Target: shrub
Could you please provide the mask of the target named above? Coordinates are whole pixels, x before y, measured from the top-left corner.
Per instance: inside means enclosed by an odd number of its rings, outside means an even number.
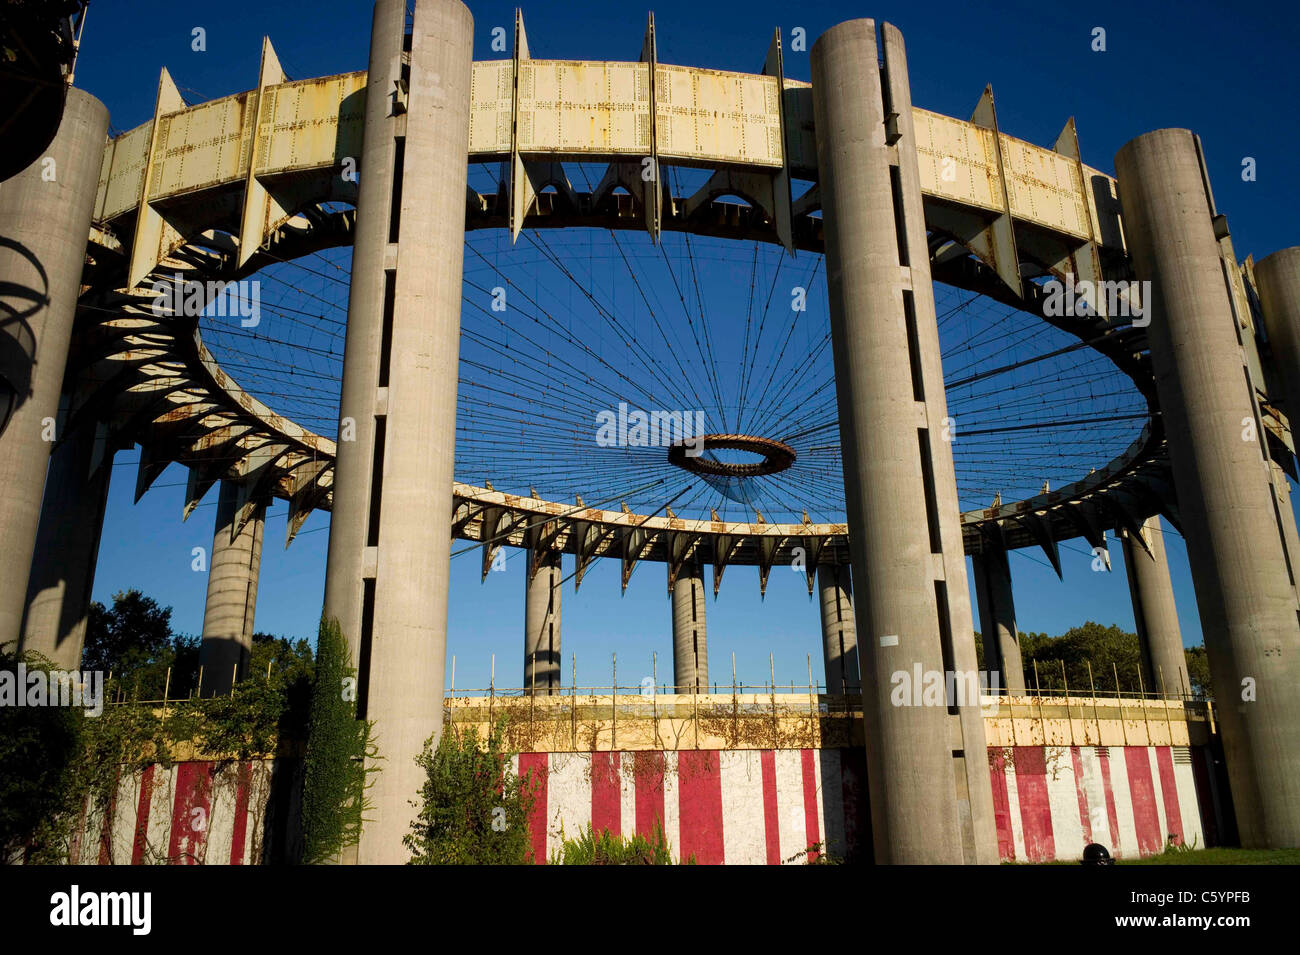
[[[529,777],[522,778],[509,767],[512,754],[504,751],[504,720],[493,727],[483,745],[473,727],[459,734],[449,725],[435,746],[431,737],[418,761],[427,774],[421,793],[422,807],[404,843],[412,853],[411,864],[526,864],[532,861],[528,821],[535,797],[535,787]]]

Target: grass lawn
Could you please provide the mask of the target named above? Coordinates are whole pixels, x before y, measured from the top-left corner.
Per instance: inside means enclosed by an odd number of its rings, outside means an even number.
[[[1117,861],[1122,865],[1300,865],[1300,849],[1252,850],[1233,848],[1210,848],[1212,849],[1166,852],[1140,859]]]

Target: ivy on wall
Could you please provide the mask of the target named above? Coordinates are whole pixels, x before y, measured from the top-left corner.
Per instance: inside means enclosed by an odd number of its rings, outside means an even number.
[[[350,665],[348,646],[336,620],[321,619],[307,733],[302,806],[302,861],[308,865],[338,861],[345,851],[358,843],[365,812],[370,808],[366,795],[369,774],[375,770],[366,763],[375,756],[371,740],[372,723],[356,718],[356,671]]]

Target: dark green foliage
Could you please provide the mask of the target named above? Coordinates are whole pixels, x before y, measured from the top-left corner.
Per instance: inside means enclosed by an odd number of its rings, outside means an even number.
[[[657,818],[650,839],[638,834],[627,837],[616,835],[604,828],[599,834],[594,833],[590,824],[573,839],[565,839],[561,847],[551,858],[551,864],[575,865],[673,865],[671,849],[660,822]],[[696,864],[693,854],[683,864]]]
[[[1213,698],[1213,691],[1208,660],[1204,645],[1198,645],[1184,650],[1191,687],[1194,695],[1209,698]]]
[[[1027,687],[1038,686],[1045,690],[1063,690],[1065,680],[1072,692],[1088,693],[1094,684],[1099,692],[1114,692],[1116,672],[1119,677],[1121,691],[1137,694],[1139,687],[1140,650],[1137,636],[1114,625],[1108,627],[1089,621],[1056,638],[1038,633],[1021,633],[1020,642]],[[1065,670],[1064,682],[1062,675],[1062,662]],[[1093,674],[1090,680],[1089,663]]]
[[[307,730],[314,663],[310,645],[301,639],[292,645],[287,639],[258,634],[253,639],[247,678],[236,684],[233,695],[206,699],[202,703],[203,725],[198,728],[199,741],[205,751],[230,755],[243,759],[254,755],[274,753],[279,739],[302,739]]]
[[[12,855],[29,845],[31,835],[71,808],[70,791],[81,746],[81,712],[68,707],[49,706],[39,707],[0,706],[0,862],[8,861]],[[0,651],[0,670],[16,674],[20,658]],[[30,656],[25,659],[28,670],[48,669]]]
[[[1123,694],[1137,694],[1140,688],[1149,693],[1159,693],[1160,687],[1147,685],[1145,676],[1139,677],[1141,654],[1138,636],[1115,625],[1106,626],[1089,621],[1056,638],[1040,632],[1020,632],[1019,639],[1027,688],[1032,690],[1036,685],[1044,691],[1061,691],[1067,682],[1071,693],[1090,693],[1094,687],[1100,694],[1114,694],[1117,677]],[[1212,696],[1208,663],[1203,645],[1184,649],[1193,695],[1200,697]],[[975,645],[981,668],[985,667],[981,633],[975,632]],[[1169,685],[1167,692],[1176,693],[1179,689]]]
[[[528,822],[536,791],[530,779],[520,777],[510,769],[511,754],[504,750],[504,722],[493,728],[483,746],[472,727],[458,734],[453,726],[447,726],[435,748],[431,738],[418,760],[427,777],[421,791],[421,810],[404,842],[412,854],[411,864],[525,864],[532,861]]]
[[[132,675],[147,664],[156,660],[172,643],[171,608],[163,608],[154,600],[133,589],[115,594],[111,610],[96,602],[91,603],[81,667],[90,670],[101,670],[106,674],[111,671],[120,676]]]
[[[344,849],[357,843],[367,805],[366,757],[370,755],[370,722],[356,719],[355,691],[357,674],[350,664],[348,648],[337,621],[322,619],[318,638],[314,677],[311,688],[302,806],[303,863],[322,864],[337,859]]]
[[[135,590],[116,594],[112,610],[93,604],[82,668],[104,673],[104,707],[97,717],[78,707],[0,707],[0,850],[7,856],[22,848],[33,863],[57,863],[65,860],[71,835],[84,810],[101,814],[107,807],[122,775],[155,763],[167,765],[174,759],[173,740],[191,741],[199,752],[240,759],[274,754],[280,739],[303,737],[313,658],[307,642],[255,636],[249,678],[237,684],[233,697],[202,700],[188,699],[197,682],[199,640],[170,633],[170,611]],[[18,659],[0,654],[0,669],[15,669]],[[25,661],[29,670],[41,664],[29,657]],[[166,690],[168,706],[157,705]]]

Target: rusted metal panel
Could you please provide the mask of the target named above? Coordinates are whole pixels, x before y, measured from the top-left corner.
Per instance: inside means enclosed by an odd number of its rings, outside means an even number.
[[[514,60],[474,62],[471,81],[471,98],[469,152],[471,157],[499,155],[510,152],[513,104]]]
[[[112,219],[137,208],[147,164],[152,122],[148,122],[124,134],[108,144],[107,151],[111,155],[109,174],[102,187],[102,196],[98,206],[97,216],[101,221]]]
[[[1069,158],[1003,134],[1001,138],[1011,212],[1016,217],[1034,222],[1082,239],[1090,239],[1089,212],[1076,164]]]
[[[923,195],[936,196],[989,211],[1000,212],[1002,207],[992,132],[961,120],[920,109],[913,109],[920,182]]]
[[[320,79],[297,81],[270,87],[264,92],[259,124],[255,172],[261,174],[334,165],[345,157],[359,155],[359,138],[353,142],[341,141],[340,133],[346,131],[351,135],[363,111],[363,96],[353,96],[366,87],[366,73],[359,72]]]
[[[782,165],[781,119],[778,77],[688,68],[660,64],[656,70],[655,110],[658,152],[665,159],[733,163],[778,168]]]
[[[622,62],[589,62],[533,60],[520,63],[518,145],[520,153],[549,153],[615,155],[647,155],[650,147],[650,104],[649,71],[645,64]]]
[[[241,138],[250,97],[249,93],[242,93],[160,117],[158,141],[155,147],[149,197],[150,201],[209,187],[241,178]]]

